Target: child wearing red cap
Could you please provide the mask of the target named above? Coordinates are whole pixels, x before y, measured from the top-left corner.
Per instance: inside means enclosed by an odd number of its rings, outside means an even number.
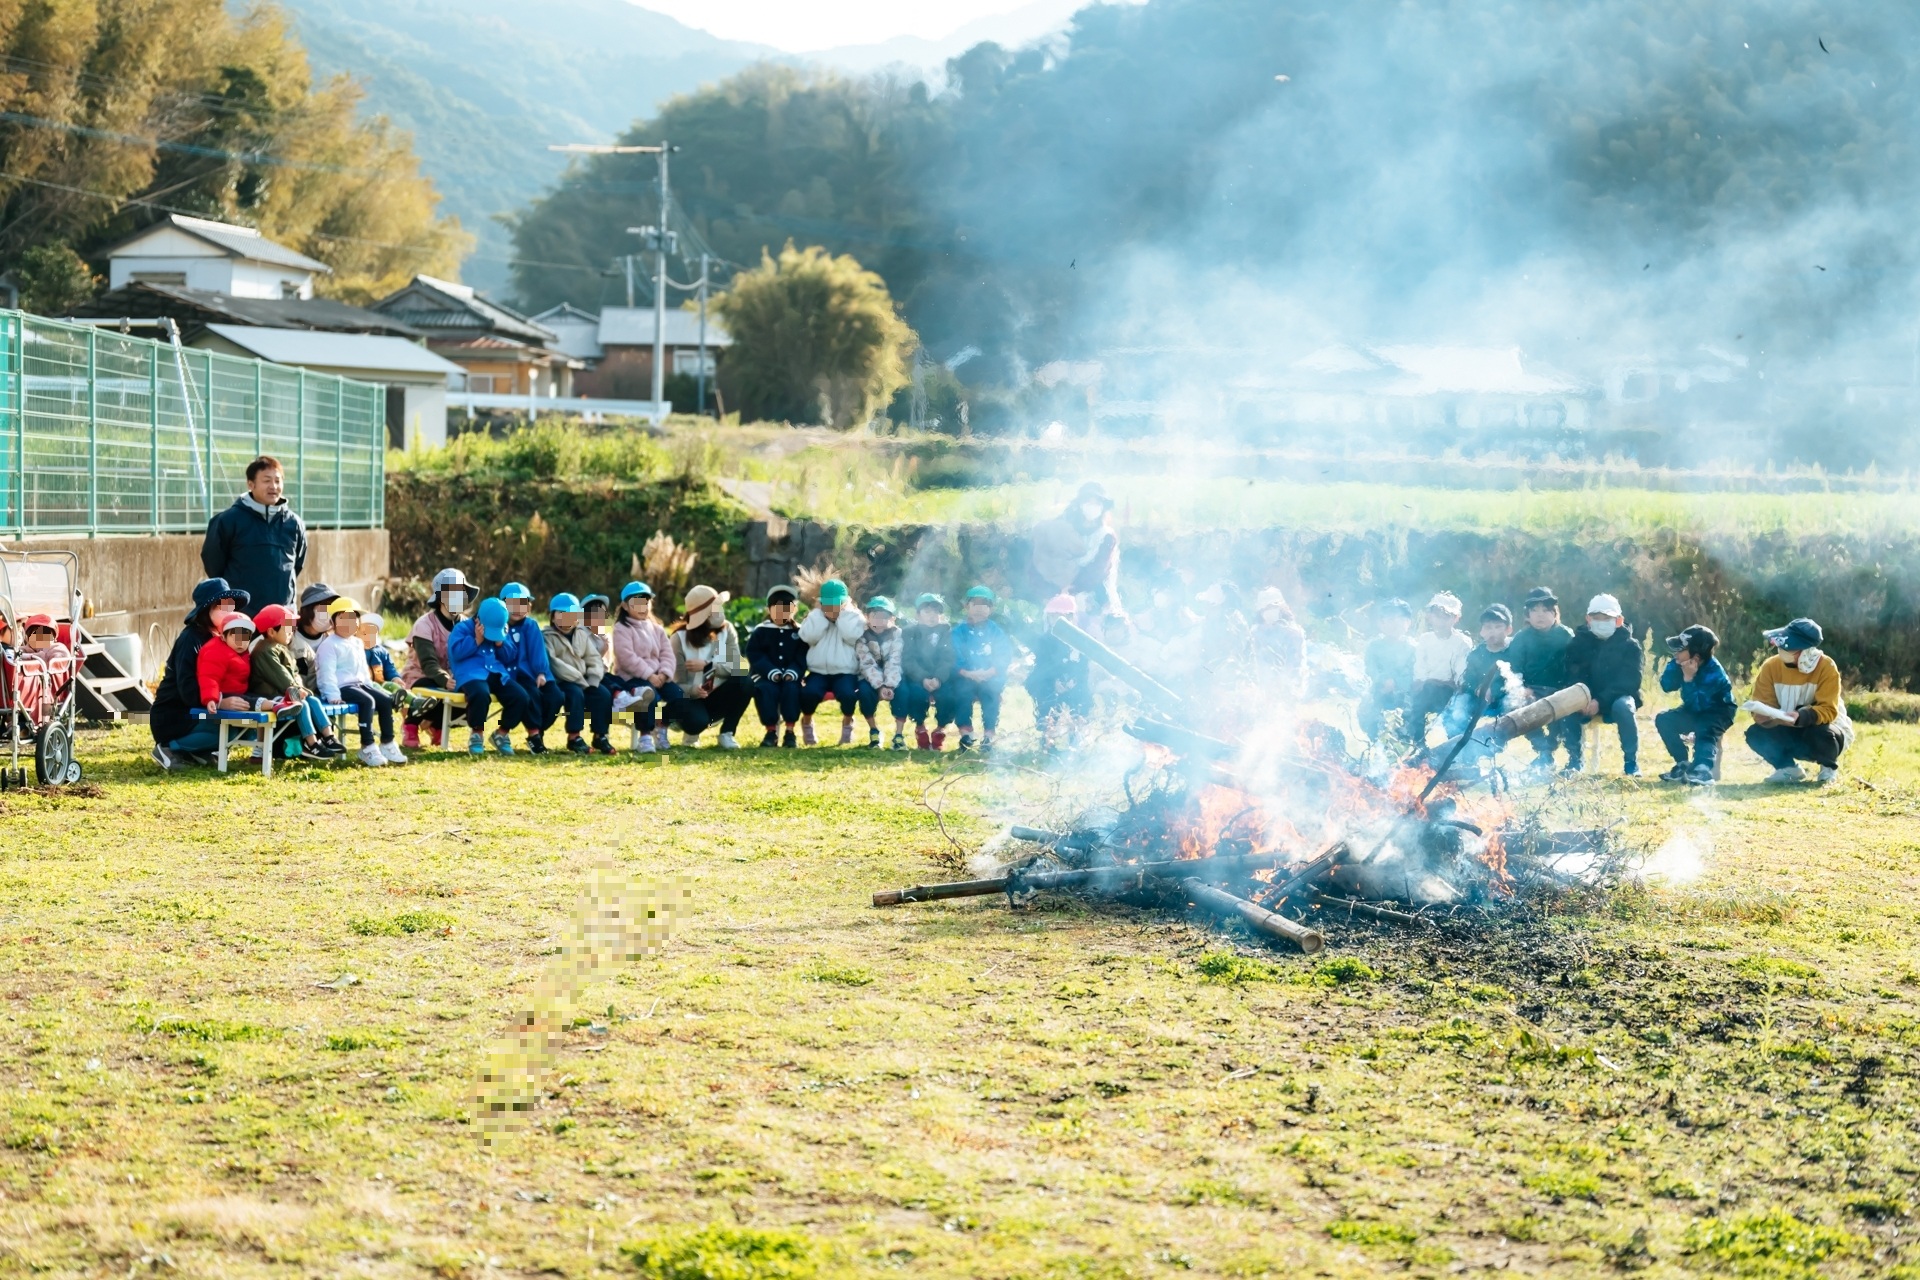
[[[21,623],[25,636],[23,652],[40,657],[46,665],[50,691],[56,699],[61,695],[72,676],[74,667],[71,650],[59,641],[56,623],[49,614],[40,613],[27,616]]]
[[[260,636],[251,647],[251,674],[247,693],[273,711],[297,707],[303,751],[317,759],[331,759],[345,754],[348,748],[333,734],[324,703],[301,683],[297,658],[291,646],[297,618],[284,606],[276,604],[263,608],[253,619]]]

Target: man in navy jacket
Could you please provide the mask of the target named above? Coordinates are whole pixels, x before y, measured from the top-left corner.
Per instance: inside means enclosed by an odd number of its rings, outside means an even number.
[[[251,461],[247,469],[248,492],[209,521],[201,555],[208,578],[223,578],[251,599],[256,610],[270,604],[293,605],[297,575],[303,570],[308,550],[305,526],[284,500],[284,475],[281,463],[268,455]]]

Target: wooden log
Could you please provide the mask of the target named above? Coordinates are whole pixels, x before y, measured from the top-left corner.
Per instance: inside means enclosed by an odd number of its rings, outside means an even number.
[[[1331,874],[1340,862],[1351,852],[1345,841],[1337,841],[1285,881],[1280,883],[1274,891],[1273,900],[1277,901],[1291,896],[1303,888]]]
[[[1359,915],[1384,922],[1415,926],[1427,923],[1421,916],[1352,899],[1342,898],[1317,892],[1312,895],[1315,904],[1328,909],[1344,909]]]
[[[954,898],[988,896],[1007,891],[1077,888],[1111,891],[1145,879],[1204,876],[1225,877],[1274,866],[1282,856],[1273,852],[1137,863],[1125,863],[1082,869],[1017,873],[995,878],[914,886],[898,890],[876,891],[871,899],[876,907]]]
[[[872,895],[872,904],[877,907],[953,898],[994,895],[1006,890],[1009,881],[1004,877],[957,882],[946,882],[913,886],[897,890],[877,891]]]
[[[1297,923],[1243,898],[1205,884],[1199,880],[1190,878],[1181,882],[1197,902],[1223,914],[1235,915],[1260,931],[1292,943],[1308,954],[1318,953],[1324,946],[1324,938],[1318,931]]]

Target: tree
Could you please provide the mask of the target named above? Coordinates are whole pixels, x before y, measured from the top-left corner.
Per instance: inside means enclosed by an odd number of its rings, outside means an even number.
[[[0,265],[23,267],[30,250],[53,245],[86,255],[149,224],[170,209],[248,225],[334,266],[320,286],[334,296],[357,302],[389,290],[419,271],[454,273],[469,241],[455,221],[435,217],[436,193],[419,170],[408,140],[377,120],[356,119],[360,90],[345,78],[315,87],[304,52],[276,11],[262,8],[237,18],[221,0],[43,0],[25,5],[0,1],[0,223]]]
[[[33,247],[22,254],[13,272],[19,287],[21,307],[29,311],[45,315],[65,315],[90,298],[98,286],[97,279],[79,255],[66,245],[46,244]]]
[[[722,368],[745,416],[846,428],[868,422],[908,380],[908,361],[918,339],[897,312],[884,282],[849,255],[833,256],[817,246],[798,251],[789,240],[776,260],[763,250],[760,267],[739,274],[714,303],[735,342]]]

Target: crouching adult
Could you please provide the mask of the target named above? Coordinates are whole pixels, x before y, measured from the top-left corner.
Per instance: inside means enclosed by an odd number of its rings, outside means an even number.
[[[672,716],[682,730],[686,746],[695,746],[706,728],[717,723],[720,729],[718,744],[722,749],[737,749],[738,724],[752,699],[751,687],[740,671],[741,650],[737,632],[723,612],[731,596],[706,585],[695,585],[683,603],[683,624],[670,637],[675,660],[675,680],[685,696],[673,704]]]
[[[1843,700],[1841,678],[1836,663],[1820,649],[1824,632],[1812,618],[1802,618],[1763,634],[1776,651],[1757,671],[1750,699],[1744,706],[1755,718],[1745,735],[1748,745],[1775,770],[1764,780],[1772,785],[1806,781],[1800,760],[1817,765],[1819,783],[1833,782],[1841,755],[1853,742],[1854,730]]]

